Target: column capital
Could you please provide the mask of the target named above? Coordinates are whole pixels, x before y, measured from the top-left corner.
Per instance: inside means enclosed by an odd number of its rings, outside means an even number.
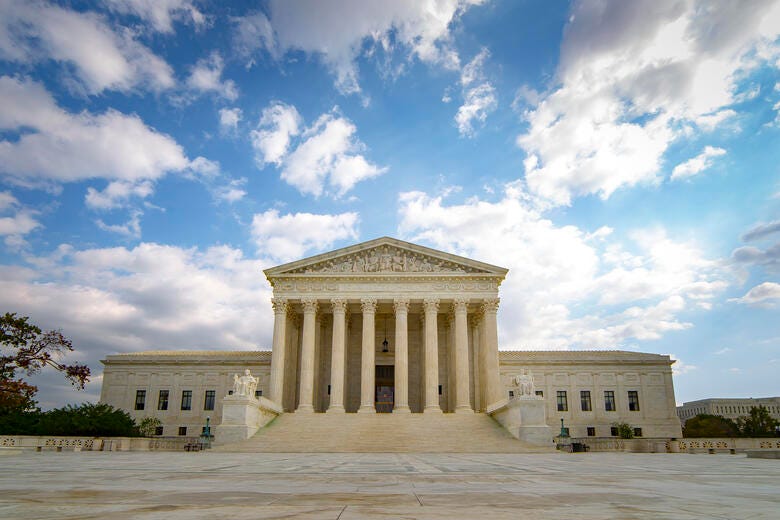
[[[482,305],[482,311],[487,314],[488,313],[496,313],[498,309],[499,305],[500,299],[496,297],[497,298],[484,298]]]
[[[332,309],[334,314],[339,313],[346,313],[347,303],[346,299],[340,298],[335,298],[331,300]]]
[[[434,313],[438,312],[439,304],[440,300],[437,298],[427,298],[423,300],[423,305],[426,313]]]
[[[287,312],[288,308],[288,300],[285,298],[272,298],[271,303],[275,314],[283,314]]]
[[[467,312],[468,302],[469,304],[469,299],[465,297],[456,297],[453,302],[453,309],[455,313],[463,313]]]
[[[404,313],[408,312],[409,307],[410,303],[410,298],[398,297],[394,299],[393,305],[396,315],[400,312],[404,312]]]
[[[482,318],[482,314],[481,309],[480,311],[473,313],[472,313],[468,315],[469,325],[470,327],[474,328],[478,327],[480,323]]]
[[[377,298],[362,298],[361,301],[361,307],[364,314],[368,313],[372,314],[376,312],[377,304]]]
[[[303,310],[304,314],[311,313],[316,313],[318,306],[318,302],[316,298],[302,298],[301,302],[303,306]]]

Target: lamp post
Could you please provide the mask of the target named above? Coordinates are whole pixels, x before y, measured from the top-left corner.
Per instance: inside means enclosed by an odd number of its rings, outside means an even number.
[[[211,441],[210,424],[210,418],[208,415],[206,419],[206,424],[201,435],[201,443],[203,448],[210,448]]]

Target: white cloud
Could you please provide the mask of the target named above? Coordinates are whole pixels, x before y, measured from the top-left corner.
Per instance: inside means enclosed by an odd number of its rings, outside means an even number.
[[[498,104],[495,89],[490,82],[485,80],[483,70],[484,64],[489,55],[488,50],[484,48],[462,69],[460,81],[463,91],[464,102],[459,108],[455,117],[459,132],[461,136],[473,137],[475,133],[474,122],[484,123],[488,115],[496,109]]]
[[[0,217],[0,235],[24,235],[42,225],[33,217],[38,213],[33,210],[27,209],[21,209],[12,216],[4,217]]]
[[[780,284],[773,282],[764,282],[750,289],[745,295],[740,298],[735,298],[728,300],[739,303],[751,305],[761,305],[765,306],[780,303]]]
[[[687,373],[697,369],[697,366],[688,364],[684,362],[673,354],[668,354],[675,362],[672,366],[673,375],[678,376],[683,375]]]
[[[446,204],[443,197],[414,192],[401,193],[399,234],[408,239],[509,268],[508,278],[502,285],[501,344],[506,348],[624,347],[632,341],[658,339],[668,332],[686,329],[692,325],[680,319],[681,314],[702,302],[707,303],[728,285],[718,263],[707,259],[694,245],[673,240],[661,229],[638,230],[630,234],[630,241],[620,242],[605,230],[588,233],[572,225],[557,226],[527,202],[529,196],[517,184],[507,185],[503,198],[495,202],[471,198],[461,204]]]
[[[233,80],[223,80],[221,78],[224,68],[224,61],[218,52],[212,52],[209,57],[199,60],[191,70],[186,82],[187,87],[193,91],[200,94],[209,93],[214,93],[230,101],[235,101],[238,97],[238,88]]]
[[[47,257],[29,257],[30,267],[0,266],[0,308],[14,310],[45,329],[61,329],[73,342],[80,360],[89,364],[97,375],[102,370],[99,361],[108,353],[160,349],[270,349],[273,317],[269,303],[271,290],[259,271],[266,266],[255,260],[244,258],[240,250],[225,246],[216,246],[204,249],[186,248],[150,243],[142,243],[132,248],[119,247],[77,250],[65,244]],[[61,382],[61,376],[57,374],[41,382],[42,395],[57,395],[58,405],[83,399],[85,394],[68,391],[54,393],[48,390]]]
[[[120,181],[113,181],[108,184],[104,190],[99,191],[91,187],[87,187],[87,193],[85,197],[86,206],[92,209],[101,210],[115,209],[125,206],[132,197],[146,198],[154,192],[154,185],[149,181],[134,182]]]
[[[139,85],[159,91],[173,87],[175,83],[171,67],[163,60],[137,41],[130,30],[121,29],[113,30],[102,16],[91,12],[83,13],[38,2],[27,2],[10,0],[0,3],[0,58],[19,62],[28,63],[50,59],[71,66],[81,88],[92,94],[98,93],[105,89],[127,91]]]
[[[710,146],[706,146],[700,154],[676,166],[673,170],[671,177],[672,180],[684,179],[694,176],[711,167],[713,162],[713,158],[722,156],[726,154],[726,150],[719,148]]]
[[[201,27],[207,22],[206,18],[201,11],[197,9],[192,0],[103,0],[111,10],[124,14],[132,14],[151,24],[156,31],[164,33],[173,33],[173,21],[179,21],[191,22],[197,28]]]
[[[483,0],[434,0],[426,2],[403,0],[388,2],[380,0],[341,0],[325,3],[314,0],[292,2],[273,0],[269,4],[270,20],[260,12],[237,20],[236,46],[248,55],[259,49],[266,49],[272,57],[278,58],[290,51],[299,50],[319,56],[335,76],[337,89],[346,94],[360,92],[356,60],[364,52],[367,42],[370,47],[379,46],[390,54],[397,47],[426,63],[437,64],[453,69],[459,66],[459,58],[452,46],[450,28],[472,5],[480,4]]]
[[[22,184],[34,184],[41,181],[70,182],[93,178],[128,181],[135,183],[143,179],[156,179],[170,172],[182,171],[191,166],[180,145],[172,138],[149,127],[136,115],[126,115],[111,109],[102,114],[81,113],[71,114],[58,107],[48,92],[38,82],[4,76],[0,80],[0,130],[29,129],[16,140],[0,140],[0,172],[12,181]]]
[[[776,233],[780,233],[780,220],[776,220],[768,223],[759,223],[742,235],[741,239],[744,241],[752,241],[761,239]]]
[[[223,108],[219,110],[219,119],[220,131],[223,133],[236,132],[239,122],[242,118],[242,110],[239,108]]]
[[[214,191],[215,197],[219,200],[229,203],[237,202],[248,194],[244,188],[248,179],[244,178],[239,179],[232,179],[225,185],[216,187]]]
[[[738,113],[731,109],[722,109],[710,114],[701,115],[695,118],[696,123],[703,131],[710,132],[714,130],[722,124],[723,122],[735,117]]]
[[[266,108],[263,112],[258,129],[252,132],[252,142],[257,154],[256,161],[259,167],[272,163],[281,169],[281,178],[304,194],[309,194],[319,197],[326,191],[326,183],[333,189],[327,192],[337,197],[343,196],[359,182],[382,174],[388,170],[371,163],[360,153],[365,147],[355,134],[357,130],[352,122],[338,114],[337,110],[322,115],[310,126],[301,131],[302,120],[295,107],[276,102]],[[290,151],[293,137],[300,138]]]
[[[570,204],[573,197],[594,194],[606,199],[617,189],[644,183],[656,183],[664,154],[670,144],[681,136],[680,125],[688,121],[698,122],[708,131],[725,118],[729,105],[739,100],[739,79],[760,64],[776,61],[778,54],[776,38],[780,32],[780,2],[746,8],[738,3],[712,5],[671,0],[611,1],[580,1],[574,4],[569,23],[565,29],[555,86],[524,112],[530,128],[516,142],[528,154],[525,163],[526,178],[531,192],[556,204]]]
[[[96,220],[95,223],[101,230],[118,234],[127,238],[138,239],[141,235],[140,217],[144,214],[140,211],[136,210],[131,213],[129,220],[122,224],[107,224],[101,219]]]
[[[358,236],[357,226],[359,222],[358,213],[350,212],[332,215],[328,214],[294,213],[279,215],[278,210],[272,209],[260,214],[255,214],[252,223],[252,235],[260,255],[281,262],[285,262],[300,258],[310,251],[319,251],[332,247],[335,242],[348,239],[357,240]]]

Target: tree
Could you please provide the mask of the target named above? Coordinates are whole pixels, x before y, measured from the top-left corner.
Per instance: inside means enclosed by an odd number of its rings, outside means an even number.
[[[683,436],[692,438],[711,437],[735,437],[740,435],[740,431],[736,423],[732,420],[716,415],[704,414],[700,414],[687,420],[683,429]]]
[[[751,408],[749,416],[745,417],[741,417],[737,419],[737,423],[743,436],[748,437],[771,437],[776,435],[775,430],[779,422],[771,417],[767,408],[760,405],[761,406]]]
[[[39,372],[45,367],[51,367],[64,374],[66,379],[79,389],[84,389],[85,383],[89,381],[90,369],[85,365],[74,364],[70,365],[61,363],[58,359],[63,355],[74,350],[71,342],[60,331],[54,330],[44,332],[38,327],[28,322],[29,317],[19,317],[14,313],[7,313],[0,317],[0,414],[13,410],[32,410],[35,406],[34,396],[38,388],[29,384],[17,375],[18,370],[29,376]]]
[[[161,421],[155,417],[145,417],[141,422],[138,428],[141,435],[145,437],[150,437],[154,436],[158,427],[162,425]]]
[[[614,423],[613,426],[615,426],[617,429],[618,436],[623,439],[632,439],[634,436],[633,430],[628,423]]]
[[[102,403],[84,403],[79,406],[68,405],[62,408],[52,410],[41,414],[37,429],[37,435],[56,435],[101,437],[116,436],[133,437],[139,435],[138,428],[130,415],[124,411]]]

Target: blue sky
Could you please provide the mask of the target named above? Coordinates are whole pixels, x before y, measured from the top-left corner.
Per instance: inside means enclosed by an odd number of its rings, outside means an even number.
[[[545,2],[459,0],[382,2],[365,0],[238,2],[113,0],[53,3],[0,0],[0,302],[46,328],[60,328],[78,349],[69,359],[89,363],[96,375],[84,394],[74,392],[55,374],[36,376],[43,407],[98,398],[101,360],[108,353],[160,349],[252,349],[270,346],[272,317],[264,268],[385,234],[509,268],[499,315],[501,349],[627,349],[674,355],[677,402],[709,397],[777,395],[780,364],[780,2],[611,1]]]

